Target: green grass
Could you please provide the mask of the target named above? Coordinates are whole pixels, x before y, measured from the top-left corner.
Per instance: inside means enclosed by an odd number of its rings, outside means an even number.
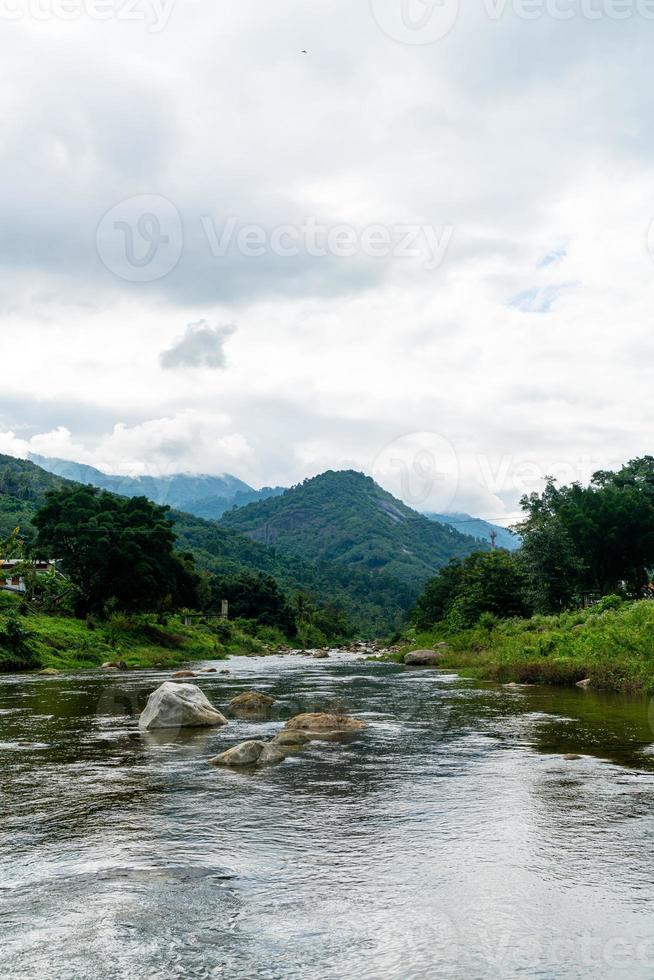
[[[249,623],[205,619],[186,627],[180,617],[170,615],[162,625],[154,615],[115,615],[105,622],[88,622],[68,617],[29,612],[26,616],[19,613],[20,603],[15,597],[0,592],[0,672],[36,669],[51,667],[58,669],[82,669],[96,667],[107,661],[121,659],[132,669],[158,666],[171,667],[193,660],[222,659],[232,654],[259,655],[267,653],[284,642],[284,638],[272,629],[256,629]],[[18,623],[23,638],[18,646],[2,639],[9,622]]]
[[[558,616],[536,616],[528,620],[518,619],[506,620],[456,633],[448,633],[443,626],[427,633],[409,632],[401,652],[393,657],[401,661],[407,650],[432,647],[438,642],[445,641],[443,666],[457,669],[469,676],[502,682],[542,683],[570,685],[589,677],[593,688],[614,691],[654,694],[654,602],[648,600],[621,604],[612,596],[590,609],[564,613]]]

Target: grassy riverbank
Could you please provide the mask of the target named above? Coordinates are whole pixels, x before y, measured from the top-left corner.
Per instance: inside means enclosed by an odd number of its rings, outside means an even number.
[[[115,615],[104,621],[88,621],[67,617],[30,612],[24,616],[19,613],[20,603],[12,596],[4,594],[0,600],[0,672],[18,671],[51,667],[58,669],[76,669],[96,667],[106,661],[122,660],[130,667],[173,666],[189,661],[207,659],[221,659],[233,654],[249,654],[266,653],[285,639],[276,630],[264,629],[253,631],[245,624],[208,619],[199,621],[188,627],[179,616],[168,616],[161,623],[155,615]]]
[[[455,668],[465,675],[502,682],[544,683],[569,685],[586,678],[590,679],[592,687],[609,691],[654,693],[654,601],[622,603],[615,597],[609,597],[590,609],[564,613],[558,616],[535,616],[530,619],[514,619],[495,622],[488,616],[475,628],[453,633],[442,627],[423,633],[410,631],[400,653],[394,657],[400,661],[409,649],[428,648],[445,641],[443,666]]]

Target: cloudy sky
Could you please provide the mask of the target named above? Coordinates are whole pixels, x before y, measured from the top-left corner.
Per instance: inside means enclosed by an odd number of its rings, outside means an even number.
[[[372,474],[418,509],[461,510],[509,521],[521,493],[547,473],[582,480],[593,470],[652,450],[654,253],[654,136],[654,18],[645,0],[486,1],[457,8],[456,0],[238,0],[2,0],[0,300],[0,453],[58,455],[122,473],[231,472],[254,485],[292,483],[328,468],[356,467]]]

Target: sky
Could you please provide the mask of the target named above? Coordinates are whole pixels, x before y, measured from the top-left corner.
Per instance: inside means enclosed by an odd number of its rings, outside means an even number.
[[[567,483],[651,450],[653,417],[654,203],[654,3],[646,0],[488,0],[463,5],[454,0],[238,0],[0,0],[2,152],[0,156],[0,453],[58,455],[117,473],[229,472],[255,486],[292,484],[330,468],[361,469],[421,511],[464,511],[509,524],[522,494],[541,487],[548,473]]]

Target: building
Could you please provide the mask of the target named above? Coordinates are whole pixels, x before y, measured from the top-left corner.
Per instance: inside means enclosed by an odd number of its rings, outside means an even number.
[[[20,572],[20,567],[26,564],[26,559],[0,559],[0,591],[6,591],[16,593],[25,593],[27,589],[25,582]],[[56,564],[55,560],[30,562],[37,574],[45,574],[56,570]]]

